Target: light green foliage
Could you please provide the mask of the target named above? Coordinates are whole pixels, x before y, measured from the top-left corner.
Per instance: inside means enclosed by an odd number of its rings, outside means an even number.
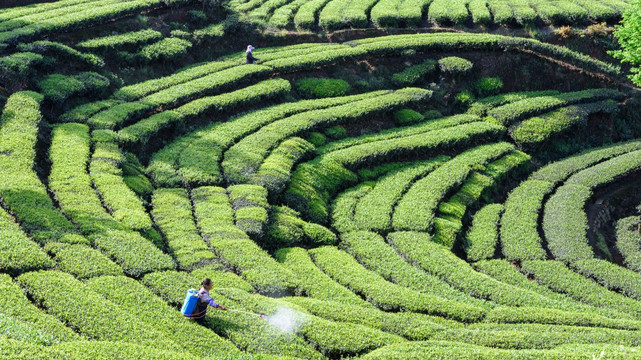
[[[474,214],[472,224],[465,238],[464,245],[468,261],[476,261],[493,258],[499,238],[498,228],[500,219],[504,209],[503,205],[499,204],[491,204],[485,206]]]
[[[470,72],[474,64],[468,60],[462,58],[456,57],[446,57],[438,60],[438,64],[441,72],[446,74],[455,75],[462,75]]]
[[[144,29],[142,30],[129,32],[121,34],[105,36],[105,37],[94,38],[78,43],[77,46],[84,49],[92,51],[101,51],[117,49],[121,50],[124,49],[135,48],[155,40],[162,38],[162,34],[159,32],[152,29]]]
[[[574,272],[569,269],[559,261],[538,261],[527,261],[522,264],[522,272],[534,277],[537,282],[546,286],[555,291],[569,295],[573,298],[591,305],[599,307],[606,307],[627,313],[639,320],[641,312],[641,303],[606,289],[595,282],[586,278],[581,275]]]
[[[154,43],[143,47],[140,51],[140,55],[145,61],[149,62],[159,60],[168,61],[175,60],[186,55],[188,50],[192,47],[192,43],[188,40],[177,38],[166,38]]]
[[[45,269],[52,267],[54,263],[42,250],[36,243],[29,239],[16,223],[12,221],[11,217],[5,210],[0,208],[0,271],[8,273],[16,274],[33,270]]]
[[[434,224],[434,219],[438,205],[445,195],[454,188],[462,184],[470,173],[474,165],[482,165],[495,159],[514,149],[512,145],[505,143],[495,143],[497,144],[486,145],[469,150],[463,153],[444,164],[434,171],[415,183],[411,187],[399,202],[394,213],[392,223],[395,230],[431,231]]]
[[[19,44],[17,48],[22,51],[30,52],[57,57],[60,61],[69,62],[77,62],[89,65],[96,68],[100,68],[104,67],[104,60],[97,55],[84,53],[70,47],[62,43],[45,40],[41,40],[25,44]]]
[[[308,246],[331,245],[337,243],[337,237],[332,231],[321,225],[302,220],[299,213],[285,206],[274,206],[271,210],[268,232],[269,237],[268,246],[275,248],[293,246]]]
[[[223,262],[227,263],[231,268],[239,272],[243,278],[260,291],[267,293],[277,293],[295,287],[296,281],[294,274],[284,268],[254,242],[242,231],[234,225],[234,211],[225,189],[216,187],[201,187],[192,190],[192,199],[197,222],[203,236]]]
[[[393,248],[388,245],[380,235],[370,232],[359,231],[341,235],[341,247],[352,255],[362,264],[387,280],[397,284],[417,291],[442,297],[454,301],[485,309],[492,306],[488,303],[457,291],[437,277],[421,270],[404,261]]]
[[[639,67],[641,63],[641,55],[640,53],[641,47],[638,41],[641,23],[641,2],[637,1],[633,1],[631,5],[625,12],[621,23],[617,28],[615,35],[622,49],[613,51],[610,54],[616,58],[633,66],[631,70],[632,74],[628,77],[637,84],[641,84],[641,73]]]
[[[290,178],[292,169],[296,163],[314,150],[314,145],[303,139],[297,137],[293,137],[284,141],[267,156],[251,180],[251,182],[263,186],[272,194],[280,194],[285,188]],[[323,135],[319,133],[311,133],[316,134],[324,139]]]
[[[479,308],[462,303],[444,299],[444,298],[419,292],[387,281],[379,275],[368,270],[360,264],[350,255],[333,247],[326,246],[314,249],[310,251],[316,265],[341,284],[366,297],[371,303],[384,310],[406,309],[412,311],[438,315],[461,321],[470,322],[478,321],[483,315],[483,311]]]
[[[551,95],[531,98],[527,98],[500,106],[488,111],[488,114],[501,123],[505,125],[511,125],[524,118],[543,113],[565,106],[580,103],[585,103],[608,99],[620,99],[621,93],[615,90],[607,89],[590,89],[574,92],[564,93],[557,95]]]
[[[54,343],[77,340],[80,338],[71,328],[67,327],[64,323],[59,321],[53,316],[40,309],[27,298],[18,284],[14,282],[8,274],[0,274],[0,290],[2,294],[0,298],[0,313],[7,317],[20,322],[23,328],[28,326],[30,335],[33,331],[37,332],[38,337],[46,341],[47,345]]]
[[[527,260],[545,259],[546,255],[542,245],[542,241],[538,233],[538,220],[543,209],[543,200],[553,189],[553,184],[547,181],[533,180],[529,180],[522,183],[510,193],[505,203],[505,212],[501,220],[501,240],[502,252],[506,259],[518,261]]]
[[[343,96],[349,91],[350,85],[345,80],[339,79],[313,78],[302,78],[304,79],[297,80],[295,84],[297,91],[306,98],[321,98]]]
[[[110,260],[107,256],[96,250],[83,244],[48,243],[45,247],[46,250],[54,255],[59,269],[63,271],[71,274],[78,278],[83,279],[105,275],[122,275],[123,271],[119,266]]]
[[[127,309],[127,313],[139,319],[146,325],[165,335],[165,340],[179,344],[187,352],[200,356],[214,356],[224,354],[229,352],[233,353],[238,351],[232,343],[221,338],[208,329],[193,322],[187,321],[177,310],[173,309],[149,289],[135,280],[122,276],[104,276],[91,279],[86,284],[88,288],[103,296],[121,308]],[[193,341],[194,337],[205,338],[208,341]]]
[[[166,335],[145,324],[142,320],[129,316],[129,311],[119,307],[93,291],[86,285],[69,274],[55,271],[41,271],[24,274],[17,278],[19,282],[34,299],[52,314],[77,329],[80,333],[97,340],[130,341],[166,349],[180,349],[180,346],[166,338]]]
[[[365,301],[345,287],[336,282],[322,271],[313,263],[306,249],[298,248],[281,248],[274,254],[275,258],[287,268],[296,273],[300,281],[296,289],[296,294],[309,297],[320,300],[329,300],[339,302],[344,304],[357,305],[361,307],[372,308],[371,304]]]
[[[22,226],[37,242],[44,243],[51,241],[67,241],[88,243],[86,239],[75,238],[67,236],[76,232],[72,224],[55,208],[47,190],[38,177],[33,169],[36,155],[35,147],[37,139],[38,129],[42,120],[39,105],[43,98],[40,94],[29,92],[19,92],[12,95],[8,100],[0,121],[0,153],[7,154],[0,156],[0,196]]]
[[[174,256],[181,269],[190,269],[211,261],[215,258],[215,254],[209,250],[209,246],[205,242],[200,236],[193,217],[191,203],[188,194],[184,189],[178,188],[162,188],[154,191],[152,199],[153,209],[151,213],[154,220],[167,240],[168,249]]]
[[[625,263],[628,268],[637,272],[641,270],[641,235],[638,231],[641,220],[638,216],[633,216],[618,220],[616,227],[616,239],[617,237],[616,247],[622,255]]]

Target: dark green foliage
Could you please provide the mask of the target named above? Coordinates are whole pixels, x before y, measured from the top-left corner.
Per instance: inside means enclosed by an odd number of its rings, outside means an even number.
[[[330,97],[345,96],[350,89],[350,85],[345,80],[339,79],[315,78],[302,78],[304,79],[297,80],[295,84],[297,90],[304,98],[321,98]]]
[[[410,125],[420,122],[424,120],[424,116],[418,112],[411,109],[402,109],[394,112],[394,119],[397,126],[401,126]]]
[[[401,86],[410,86],[418,83],[422,81],[428,75],[436,71],[436,61],[429,59],[420,64],[412,66],[402,71],[402,72],[393,74],[392,79],[396,85]]]
[[[495,95],[500,92],[503,86],[503,82],[500,77],[483,77],[474,83],[474,88],[478,96],[482,97]]]

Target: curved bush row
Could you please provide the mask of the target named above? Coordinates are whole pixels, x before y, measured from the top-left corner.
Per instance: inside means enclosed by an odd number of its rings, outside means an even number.
[[[422,15],[425,11],[431,0],[416,1],[406,0],[383,0],[377,2],[375,6],[371,9],[370,18],[376,27],[412,27],[419,26],[422,19]]]
[[[88,65],[95,68],[102,68],[105,64],[102,58],[94,54],[84,53],[64,44],[47,40],[41,40],[23,44],[18,44],[17,49],[24,52],[30,52],[44,55],[48,55],[56,57],[58,61],[70,61]]]
[[[297,280],[294,274],[280,265],[265,251],[259,247],[241,230],[234,225],[234,212],[225,189],[216,187],[201,187],[192,190],[191,194],[197,223],[204,238],[221,259],[239,272],[243,278],[261,292],[272,293],[286,292],[295,287]]]
[[[566,183],[553,194],[545,205],[544,215],[542,221],[542,225],[548,247],[555,258],[564,262],[572,264],[580,260],[593,258],[594,253],[587,239],[588,222],[587,215],[584,210],[585,203],[592,197],[592,192],[588,187]]]
[[[93,51],[100,51],[105,52],[108,50],[119,50],[134,49],[140,46],[162,38],[162,33],[159,32],[152,29],[143,29],[143,30],[127,32],[122,34],[112,35],[102,37],[92,38],[81,42],[75,45],[82,49]]]
[[[439,203],[447,193],[464,182],[470,173],[473,166],[485,164],[513,150],[513,145],[506,143],[497,143],[477,147],[460,154],[444,164],[420,180],[414,183],[400,200],[393,214],[392,223],[394,229],[399,230],[432,231],[434,220]]]
[[[627,320],[630,315],[605,307],[597,307],[589,305],[560,293],[554,292],[546,286],[531,280],[514,265],[508,261],[503,259],[497,259],[493,260],[484,260],[474,263],[474,268],[479,271],[492,277],[504,283],[508,284],[537,293],[564,304],[564,311],[573,312],[580,312],[586,314],[592,314],[618,320]]]
[[[619,289],[630,296],[637,297],[641,296],[641,277],[632,272],[597,259],[592,259],[594,255],[587,238],[588,222],[584,207],[587,201],[591,196],[594,189],[609,183],[634,170],[641,168],[640,151],[626,153],[592,166],[573,175],[557,191],[550,199],[546,205],[543,221],[543,226],[549,247],[554,256],[576,268],[587,276],[592,277],[609,288]]]
[[[483,98],[479,99],[470,105],[466,113],[481,117],[485,117],[488,111],[496,107],[511,103],[525,99],[546,96],[554,96],[559,95],[559,91],[555,90],[545,90],[541,91],[512,92]]]
[[[293,169],[296,163],[314,151],[314,145],[307,141],[297,137],[293,137],[282,142],[267,156],[250,181],[255,184],[263,186],[272,194],[279,194],[283,192],[290,178]]]
[[[354,146],[328,153],[312,161],[299,165],[292,176],[290,184],[285,194],[285,200],[289,205],[314,222],[325,223],[328,219],[329,214],[328,207],[329,201],[334,194],[342,188],[356,181],[356,175],[346,168],[354,168],[376,162],[380,163],[392,160],[407,154],[429,154],[435,150],[467,145],[481,138],[487,141],[498,138],[503,131],[502,127],[484,122],[463,125],[400,138],[378,141]]]
[[[344,233],[359,230],[360,228],[354,218],[357,205],[374,187],[372,181],[366,181],[339,194],[334,200],[332,204],[332,227],[340,233]]]
[[[410,232],[396,232],[388,235],[387,241],[398,250],[401,255],[405,257],[407,261],[442,279],[455,288],[470,295],[483,299],[490,300],[498,304],[510,306],[521,306],[544,307],[566,310],[566,304],[525,289],[520,288],[500,282],[484,274],[477,272],[466,262],[456,256],[448,249],[431,241],[431,237],[428,233]]]
[[[447,161],[449,157],[443,156],[439,156],[424,162],[417,163],[390,173],[378,180],[376,184],[369,193],[361,198],[356,205],[354,214],[355,230],[388,231],[392,229],[392,216],[395,206],[402,197],[404,192],[411,187],[412,183],[437,168]],[[341,221],[341,215],[333,213],[333,217],[338,221]],[[347,232],[340,229],[338,230],[342,232]]]
[[[182,349],[182,346],[170,341],[166,335],[146,324],[141,320],[129,316],[129,311],[118,307],[90,289],[87,285],[76,279],[71,275],[56,271],[38,271],[24,274],[17,278],[18,282],[24,287],[29,295],[49,312],[74,328],[81,334],[96,340],[123,341],[133,341],[137,343],[167,349]]]
[[[641,311],[641,302],[626,297],[620,294],[610,291],[591,280],[587,279],[581,275],[574,272],[566,267],[563,263],[556,261],[548,261],[536,260],[534,261],[525,261],[522,265],[522,271],[527,274],[534,277],[537,282],[544,285],[557,292],[563,293],[568,295],[575,299],[597,307],[605,307],[609,308],[632,315],[636,318],[639,318]]]
[[[309,246],[334,245],[337,241],[337,236],[330,230],[322,225],[302,220],[299,213],[285,206],[275,206],[271,208],[268,229],[268,233],[269,237],[266,242],[266,247],[275,249],[285,246],[289,247],[294,246]]]
[[[11,217],[4,209],[0,208],[0,272],[15,274],[35,270],[45,269],[51,267],[55,264],[44,251],[21,230],[19,225],[12,221]]]
[[[639,224],[641,223],[641,219],[637,216],[633,216],[618,220],[616,226],[616,246],[623,257],[626,266],[632,270],[639,272],[641,269],[641,234],[639,234]]]
[[[503,255],[506,259],[515,261],[532,260],[544,260],[547,256],[543,247],[543,243],[538,232],[538,227],[540,212],[543,206],[543,202],[546,196],[553,191],[554,187],[553,183],[547,181],[535,180],[528,180],[522,183],[509,194],[505,204],[505,211],[501,220],[500,235],[501,233],[501,246]]]
[[[290,91],[291,87],[288,81],[281,79],[264,80],[256,84],[238,90],[223,94],[214,96],[200,98],[173,110],[164,111],[153,115],[118,131],[119,141],[126,143],[143,143],[160,131],[169,127],[177,123],[185,123],[190,120],[211,111],[228,111],[240,107],[284,95]]]
[[[245,65],[222,70],[217,72],[172,86],[145,96],[136,101],[122,103],[99,112],[88,119],[86,123],[95,128],[114,128],[133,121],[139,116],[159,107],[168,107],[208,95],[232,86],[251,77],[262,75],[269,71],[269,68],[258,65]]]
[[[286,103],[269,107],[233,118],[224,123],[216,123],[203,128],[178,139],[158,152],[153,156],[148,169],[153,180],[160,186],[175,186],[183,182],[211,184],[219,184],[223,181],[220,165],[224,151],[244,136],[257,130],[263,126],[277,120],[305,111],[330,107],[384,94],[389,91],[381,91],[370,93],[337,98],[310,100],[305,100],[293,103]]]
[[[221,338],[213,332],[193,322],[185,320],[184,316],[167,304],[146,287],[133,279],[122,276],[104,276],[91,279],[85,283],[89,289],[101,295],[122,309],[126,309],[130,315],[138,318],[148,326],[163,334],[167,340],[181,345],[185,351],[198,356],[218,356],[228,353],[237,353],[238,349],[230,342]],[[208,341],[193,341],[194,337],[205,338]]]
[[[149,216],[146,212],[142,202],[124,181],[121,166],[125,158],[115,142],[110,142],[96,141],[101,139],[96,137],[94,132],[94,149],[89,166],[89,169],[93,184],[98,192],[104,205],[112,216],[124,225],[133,230],[146,231],[153,231],[152,226],[152,222]]]
[[[563,93],[556,95],[551,95],[529,98],[506,104],[489,110],[487,114],[502,124],[508,126],[526,117],[551,111],[560,107],[580,103],[586,103],[609,99],[620,99],[623,94],[615,90],[607,89],[590,89],[575,92]]]
[[[499,223],[504,210],[504,206],[500,204],[490,204],[483,207],[474,214],[471,226],[465,238],[464,247],[466,252],[467,260],[474,262],[494,257],[495,252],[499,239]]]
[[[146,272],[174,268],[174,263],[170,256],[163,253],[150,242],[137,233],[127,229],[106,212],[96,192],[91,186],[91,179],[87,171],[90,147],[89,128],[82,124],[69,123],[55,126],[52,133],[52,143],[50,149],[50,157],[52,164],[49,184],[63,210],[79,227],[84,235],[88,235],[95,245],[114,259],[128,275],[139,276]]]
[[[366,144],[370,142],[400,138],[407,136],[416,135],[431,131],[438,130],[481,121],[479,117],[468,115],[454,115],[454,116],[437,119],[410,126],[394,128],[380,131],[373,134],[368,134],[356,137],[333,141],[317,149],[317,153],[324,154],[357,145]]]
[[[55,208],[46,188],[42,183],[33,169],[35,161],[36,152],[35,148],[42,115],[40,111],[40,103],[43,99],[41,95],[31,92],[18,92],[10,96],[5,106],[0,122],[0,153],[5,154],[0,157],[0,196],[4,203],[15,216],[17,221],[28,234],[36,241],[42,244],[52,241],[77,242],[89,243],[86,239],[77,236],[75,228],[59,210]]]
[[[320,127],[328,127],[350,121],[358,121],[376,112],[389,111],[413,102],[424,101],[432,95],[431,91],[414,88],[406,88],[370,99],[366,99],[347,104],[329,108],[309,111],[276,121],[264,126],[254,133],[245,137],[227,151],[222,165],[227,181],[233,183],[246,182],[250,176],[256,172],[266,156],[268,151],[287,138]]]
[[[403,343],[391,345],[375,350],[362,357],[363,360],[397,360],[406,359],[407,354],[412,354],[416,359],[439,358],[490,360],[499,358],[504,359],[539,359],[543,358],[552,359],[579,359],[600,356],[611,358],[626,357],[630,353],[628,347],[622,350],[620,346],[593,345],[565,345],[546,350],[524,349],[509,350],[496,348],[491,345],[485,346],[477,345],[461,342],[431,340],[433,341]],[[510,332],[503,337],[514,336],[516,332]],[[542,343],[550,339],[541,339]],[[636,353],[630,357],[637,358]]]
[[[379,275],[366,269],[348,254],[333,247],[322,247],[310,250],[314,263],[334,279],[340,283],[366,298],[376,306],[384,310],[406,310],[438,315],[461,321],[470,322],[479,321],[484,315],[484,311],[480,308],[463,303],[445,299],[441,297],[422,293],[387,281]]]
[[[395,313],[385,312],[375,308],[352,305],[331,301],[321,301],[316,299],[305,297],[288,297],[283,299],[289,303],[300,306],[312,314],[333,321],[360,324],[394,334],[399,335],[411,340],[418,340],[431,338],[434,332],[453,327],[459,327],[463,324],[451,320],[447,320],[443,318],[409,312],[399,312]]]
[[[531,118],[525,120],[509,129],[512,138],[522,147],[526,146],[531,147],[539,145],[557,134],[586,125],[590,115],[597,113],[616,115],[619,111],[618,104],[613,100],[608,100],[593,103],[581,104],[562,108],[555,111]]]
[[[235,223],[237,227],[247,234],[258,239],[262,238],[268,218],[268,214],[267,210],[269,206],[267,199],[268,191],[264,187],[257,185],[242,184],[228,187],[228,191],[231,204],[235,211]]]
[[[548,181],[558,185],[561,182],[565,180],[578,171],[588,168],[596,164],[627,153],[641,149],[641,141],[633,140],[632,141],[607,145],[600,148],[595,148],[587,150],[581,153],[555,162],[545,166],[532,174],[530,179],[537,180]]]
[[[486,165],[484,171],[475,171],[470,174],[459,190],[446,201],[441,202],[438,206],[437,216],[434,220],[434,227],[435,229],[433,241],[451,246],[456,243],[463,227],[463,218],[470,207],[474,208],[481,199],[486,200],[489,196],[490,191],[495,188],[508,176],[517,176],[519,171],[527,167],[530,160],[530,156],[519,151],[513,151]]]
[[[343,304],[354,305],[361,307],[372,308],[371,304],[365,301],[357,295],[332,279],[317,267],[313,262],[306,249],[293,247],[291,248],[281,248],[274,254],[275,258],[287,268],[298,276],[299,282],[296,289],[296,294],[300,296],[307,296],[318,300],[339,302]]]
[[[72,96],[81,96],[87,94],[94,96],[103,92],[109,87],[110,83],[109,79],[95,72],[83,72],[73,76],[68,76],[60,74],[52,74],[46,76],[36,84],[47,100],[59,106]]]
[[[185,4],[190,0],[136,0],[124,2],[115,0],[100,0],[74,6],[70,6],[34,14],[1,23],[0,28],[0,42],[7,43],[13,43],[30,39],[39,35],[47,33],[54,33],[77,29],[90,24],[94,24],[144,10],[148,10],[174,4]]]
[[[318,19],[318,23],[320,27],[327,31],[332,31],[347,26],[358,28],[366,27],[368,23],[368,13],[377,2],[377,0],[360,0],[356,1],[342,0],[330,0],[323,8],[319,14]]]
[[[181,269],[186,270],[195,268],[214,260],[215,256],[208,246],[198,233],[192,211],[192,206],[187,191],[181,188],[161,188],[155,190],[152,199],[153,209],[151,213],[154,221],[166,238],[169,251],[174,257],[177,263]]]
[[[275,314],[276,318],[285,308],[293,324],[293,333],[300,335],[312,346],[329,358],[337,358],[357,355],[388,344],[405,341],[401,337],[358,324],[329,321],[309,314],[299,307],[281,300],[277,300],[259,295],[251,294],[234,289],[218,289],[218,291],[230,300],[234,306],[265,314]],[[292,333],[286,335],[292,336]]]
[[[0,293],[2,293],[2,297],[0,297],[0,313],[21,322],[36,332],[47,340],[46,345],[62,342],[78,340],[81,338],[72,329],[68,327],[53,316],[48,314],[43,310],[34,305],[27,297],[19,285],[14,282],[8,274],[0,274]]]
[[[458,302],[485,309],[493,306],[489,303],[470,296],[455,289],[436,276],[427,273],[405,262],[392,247],[385,243],[383,237],[375,233],[363,231],[341,234],[341,242],[340,246],[353,256],[360,263],[370,270],[375,272],[387,280],[407,288]]]
[[[109,275],[122,275],[123,271],[118,265],[113,262],[105,255],[99,251],[83,244],[48,243],[45,248],[48,252],[54,255],[59,270],[72,274],[75,278],[86,279],[98,276]]]

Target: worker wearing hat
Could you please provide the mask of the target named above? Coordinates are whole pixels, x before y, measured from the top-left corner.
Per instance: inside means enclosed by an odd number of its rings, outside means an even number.
[[[252,50],[255,48],[251,45],[249,45],[247,46],[246,55],[246,64],[254,64],[255,61],[260,60],[258,59],[253,57]]]
[[[211,279],[206,278],[201,282],[202,288],[199,290],[198,295],[199,299],[198,300],[194,312],[190,318],[196,321],[201,324],[204,322],[205,315],[209,306],[223,310],[227,310],[224,306],[215,302],[215,300],[210,297],[209,292],[213,286]]]

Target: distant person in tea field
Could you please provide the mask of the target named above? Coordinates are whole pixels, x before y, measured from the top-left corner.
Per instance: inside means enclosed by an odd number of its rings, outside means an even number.
[[[254,64],[256,60],[257,61],[260,60],[253,56],[252,51],[255,48],[251,45],[248,45],[246,52],[246,64]]]
[[[215,300],[210,297],[209,292],[213,286],[211,279],[205,278],[201,283],[202,287],[198,293],[198,300],[195,308],[191,318],[195,320],[201,324],[204,322],[206,312],[209,306],[223,310],[227,310],[224,306],[215,302]]]

